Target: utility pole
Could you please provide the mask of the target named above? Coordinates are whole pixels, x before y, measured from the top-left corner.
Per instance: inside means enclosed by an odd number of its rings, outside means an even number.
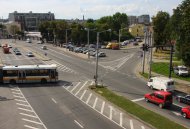
[[[172,66],[173,53],[173,45],[171,41],[171,43],[170,56],[170,60],[169,73],[169,78],[171,78]]]
[[[149,68],[149,78],[148,76],[149,80],[151,77],[151,72],[152,58],[152,49],[154,48],[150,47],[150,55]],[[150,33],[150,42],[149,46],[152,46],[153,44],[153,35],[154,34]]]
[[[97,39],[96,52],[96,65],[95,78],[95,86],[99,85],[98,84],[98,79],[97,81],[98,77],[98,58],[99,44],[99,32],[97,32]]]
[[[142,74],[144,74],[145,61],[145,57],[146,51],[144,48],[143,53],[143,61]],[[145,36],[145,45],[147,45],[147,31],[146,29]]]

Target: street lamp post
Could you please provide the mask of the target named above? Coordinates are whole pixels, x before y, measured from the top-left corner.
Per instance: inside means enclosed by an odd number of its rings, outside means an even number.
[[[119,30],[119,47],[120,45],[121,33],[122,30],[126,29],[128,28],[124,28],[120,29]]]
[[[90,50],[89,41],[89,35],[90,31],[93,31],[97,29],[93,29],[85,28],[86,31],[87,29],[87,36],[88,48],[88,59],[90,59],[90,55],[89,50],[90,52],[89,48]]]
[[[111,32],[111,29],[109,29],[104,31],[98,32],[97,33],[97,38],[96,51],[96,66],[94,80],[95,78],[95,86],[99,85],[98,84],[98,59],[99,45],[99,37],[100,33],[106,32],[107,31]]]

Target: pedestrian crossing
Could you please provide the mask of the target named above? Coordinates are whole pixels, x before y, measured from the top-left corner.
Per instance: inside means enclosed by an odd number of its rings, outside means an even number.
[[[101,62],[98,64],[104,68],[114,71],[118,70],[121,66],[125,64],[128,60],[134,56],[134,54],[130,54],[126,56],[112,61],[105,62]]]
[[[66,66],[57,62],[58,61],[51,60],[47,60],[49,61],[41,61],[45,64],[49,64],[47,65],[56,64],[58,69],[58,70],[69,73],[77,74],[77,72]]]

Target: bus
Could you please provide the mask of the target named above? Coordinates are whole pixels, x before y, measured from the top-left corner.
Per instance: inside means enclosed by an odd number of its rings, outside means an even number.
[[[21,83],[31,83],[38,82],[42,83],[53,82],[57,82],[58,80],[58,75],[57,68],[56,64],[52,64],[50,65],[29,65],[11,66],[1,66],[0,69],[0,82],[3,83],[8,83],[12,84]]]

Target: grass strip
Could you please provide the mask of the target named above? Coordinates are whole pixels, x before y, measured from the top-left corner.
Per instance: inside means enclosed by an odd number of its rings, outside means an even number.
[[[164,117],[158,114],[143,107],[129,100],[122,96],[120,96],[116,94],[108,89],[104,87],[98,87],[93,89],[95,92],[99,94],[112,103],[123,109],[125,111],[135,116],[148,123],[154,127],[158,129],[188,129],[183,126],[172,121],[167,118]]]

